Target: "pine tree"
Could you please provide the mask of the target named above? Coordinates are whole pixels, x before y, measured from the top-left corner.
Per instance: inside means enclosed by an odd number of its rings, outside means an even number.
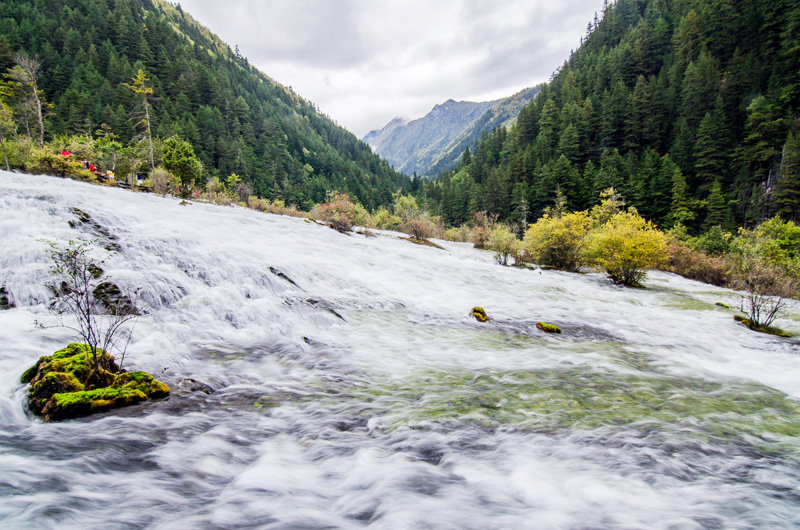
[[[685,225],[692,222],[695,218],[695,213],[691,210],[687,196],[687,187],[685,179],[679,168],[676,167],[672,177],[672,201],[666,224],[673,227],[680,224]]]
[[[694,148],[694,162],[697,190],[703,192],[709,190],[714,182],[724,178],[725,169],[727,164],[726,145],[727,127],[723,110],[722,98],[718,97],[714,112],[706,114],[700,124]]]
[[[715,226],[721,226],[726,222],[728,208],[726,199],[723,193],[719,177],[713,181],[707,200],[707,213],[704,225],[706,229]]]

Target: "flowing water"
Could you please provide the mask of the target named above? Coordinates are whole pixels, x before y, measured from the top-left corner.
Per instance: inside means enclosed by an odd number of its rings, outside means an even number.
[[[0,519],[2,528],[281,528],[469,529],[610,528],[788,528],[800,525],[800,343],[747,331],[714,302],[732,303],[732,292],[653,271],[644,291],[616,287],[602,275],[502,268],[488,254],[464,244],[442,243],[444,250],[416,245],[384,232],[373,238],[345,235],[303,220],[205,204],[179,205],[178,200],[56,179],[0,172],[0,282],[12,307],[0,311]],[[61,242],[79,238],[91,240],[106,273],[142,310],[125,362],[126,368],[147,370],[172,387],[169,398],[78,420],[47,424],[27,413],[20,374],[37,359],[75,340],[48,312],[46,240]],[[468,316],[472,306],[483,306],[493,321],[482,325]],[[563,335],[545,335],[534,327],[539,320],[560,325]],[[777,324],[800,334],[797,311]]]

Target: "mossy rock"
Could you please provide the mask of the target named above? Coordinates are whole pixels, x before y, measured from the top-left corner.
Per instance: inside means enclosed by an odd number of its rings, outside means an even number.
[[[539,321],[541,322],[537,322],[536,327],[543,332],[548,333],[560,334],[562,333],[561,329],[557,326],[550,324],[546,323]]]
[[[136,390],[141,392],[151,399],[156,399],[165,397],[169,395],[169,388],[163,383],[153,378],[149,373],[141,371],[118,373],[114,381],[111,386],[115,388],[124,389]]]
[[[86,391],[79,391],[54,394],[51,399],[47,401],[41,413],[45,421],[57,421],[85,416],[119,407],[135,404],[147,400],[147,396],[139,390],[131,388],[122,388],[107,387]]]
[[[715,305],[719,307],[725,308],[729,308],[731,307],[726,304],[721,302],[716,302]]]
[[[777,327],[760,325],[752,322],[742,315],[734,315],[734,320],[741,323],[753,331],[769,334],[785,338],[791,338],[792,335]]]
[[[491,320],[488,316],[485,311],[482,307],[477,307],[477,306],[471,309],[471,314],[477,321],[482,323],[487,322]]]
[[[30,384],[28,395],[28,405],[31,411],[40,416],[46,421],[56,421],[83,416],[117,407],[129,405],[149,399],[156,399],[169,396],[169,388],[145,372],[122,372],[112,356],[105,351],[99,350],[97,368],[93,366],[91,350],[87,345],[73,343],[50,356],[43,356],[30,368],[22,374],[21,381]]]

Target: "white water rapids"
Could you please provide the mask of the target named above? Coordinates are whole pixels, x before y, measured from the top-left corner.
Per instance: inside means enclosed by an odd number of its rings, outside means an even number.
[[[444,250],[416,245],[385,232],[374,238],[344,234],[298,219],[206,204],[179,205],[178,200],[53,178],[0,172],[0,283],[14,307],[0,311],[0,524],[3,528],[294,529],[355,529],[790,528],[800,526],[800,343],[752,332],[732,320],[733,311],[715,306],[715,301],[733,305],[731,292],[655,271],[647,277],[645,291],[616,287],[602,275],[523,270],[496,265],[490,253],[443,241]],[[35,326],[55,323],[47,308],[48,257],[43,239],[61,242],[78,238],[93,240],[106,274],[142,309],[125,362],[126,368],[147,370],[173,389],[169,398],[77,420],[46,424],[26,411],[20,375],[42,355],[48,355],[76,339],[63,328]],[[482,325],[468,316],[472,306],[483,306],[493,321]],[[798,312],[776,323],[791,333],[800,334]],[[546,335],[534,327],[539,320],[561,326],[563,335]],[[207,395],[187,379],[203,382],[215,390]],[[74,208],[91,215],[91,222],[80,222]]]

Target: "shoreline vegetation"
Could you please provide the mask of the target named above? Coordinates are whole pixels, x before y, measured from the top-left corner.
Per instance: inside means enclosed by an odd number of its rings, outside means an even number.
[[[705,283],[737,291],[735,304],[748,328],[781,336],[789,335],[771,324],[800,297],[800,226],[776,217],[751,230],[741,228],[734,234],[717,226],[695,237],[681,224],[664,232],[639,214],[635,207],[626,208],[623,198],[612,187],[603,192],[601,203],[586,211],[569,212],[562,196],[523,232],[518,226],[504,224],[485,212],[475,212],[470,222],[457,227],[447,227],[439,217],[432,215],[411,196],[396,192],[390,209],[382,206],[371,213],[345,192],[329,191],[325,201],[306,212],[279,199],[270,200],[254,196],[237,175],[232,173],[224,182],[214,176],[203,187],[193,179],[181,180],[163,166],[156,167],[151,178],[138,181],[133,178],[119,179],[84,170],[76,158],[84,154],[79,148],[90,141],[78,136],[67,143],[73,150],[68,158],[57,154],[52,147],[36,148],[29,139],[12,140],[18,150],[27,146],[31,151],[21,169],[28,172],[60,176],[107,186],[120,186],[135,192],[152,192],[224,206],[236,205],[262,212],[304,218],[346,234],[360,226],[360,233],[371,236],[370,228],[407,233],[409,241],[435,247],[430,239],[472,243],[475,248],[492,251],[499,265],[560,270],[577,273],[591,269],[604,270],[612,281],[623,286],[643,288],[647,269],[660,269]],[[183,144],[184,157],[192,157],[191,146],[177,138],[173,143]]]

